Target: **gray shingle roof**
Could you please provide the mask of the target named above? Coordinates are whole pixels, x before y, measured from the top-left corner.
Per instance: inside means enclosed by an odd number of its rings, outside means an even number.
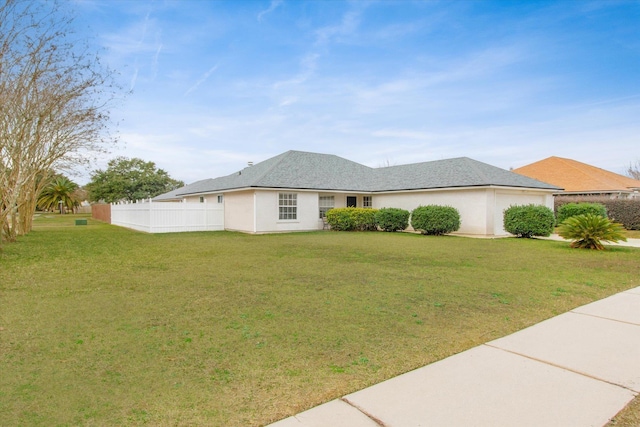
[[[333,155],[296,151],[291,150],[227,176],[199,181],[155,198],[155,200],[170,200],[193,194],[212,193],[245,188],[282,188],[336,191],[378,192],[405,190],[497,185],[501,186],[558,190],[557,187],[465,157],[381,168],[371,168],[349,160]]]

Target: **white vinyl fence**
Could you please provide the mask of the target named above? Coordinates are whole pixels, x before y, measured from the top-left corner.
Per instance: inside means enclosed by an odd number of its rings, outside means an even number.
[[[111,223],[120,226],[150,233],[184,232],[193,231],[211,231],[224,230],[224,205],[215,203],[171,202],[154,202],[146,200],[133,203],[119,203],[111,205]]]

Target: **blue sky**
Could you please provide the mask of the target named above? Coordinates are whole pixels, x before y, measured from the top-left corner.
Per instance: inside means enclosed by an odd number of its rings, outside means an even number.
[[[122,142],[95,166],[104,167],[108,159],[120,155],[153,161],[173,177],[188,182],[229,174],[246,166],[248,161],[258,162],[291,149],[334,154],[374,167],[465,156],[507,169],[522,166],[550,156],[567,157],[619,173],[640,158],[640,1],[293,1],[216,1],[74,0],[77,21],[102,49],[104,62],[119,72],[122,85],[133,92],[112,111]]]

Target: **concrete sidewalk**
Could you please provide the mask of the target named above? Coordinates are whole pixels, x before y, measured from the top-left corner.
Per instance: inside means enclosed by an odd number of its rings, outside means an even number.
[[[275,423],[270,427],[380,427],[445,426],[603,426],[640,392],[640,286],[581,307],[500,339],[495,340]]]
[[[618,246],[637,247],[640,247],[640,239],[634,239],[630,238],[626,241],[612,242],[601,242],[605,245]],[[566,239],[556,234],[553,234],[548,237],[537,237],[535,238],[546,240],[563,241],[568,243],[571,241]]]

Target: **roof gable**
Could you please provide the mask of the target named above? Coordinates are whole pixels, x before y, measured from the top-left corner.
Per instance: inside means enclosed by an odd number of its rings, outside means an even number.
[[[170,200],[194,194],[212,193],[245,188],[282,188],[339,191],[376,192],[492,185],[555,190],[560,190],[557,187],[480,162],[465,157],[381,168],[372,168],[334,155],[296,151],[291,150],[227,176],[199,181],[157,197],[156,200]]]
[[[567,192],[617,192],[622,191],[627,192],[640,189],[640,181],[580,162],[570,159],[553,156],[513,170],[513,172],[562,187]]]

